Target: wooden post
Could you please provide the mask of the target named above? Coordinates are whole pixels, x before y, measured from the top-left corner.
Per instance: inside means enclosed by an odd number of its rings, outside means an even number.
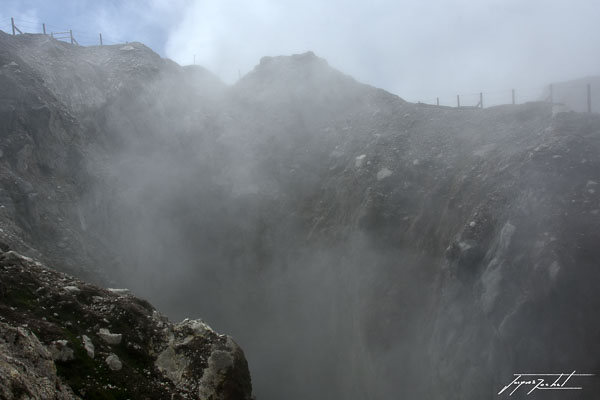
[[[483,109],[483,94],[484,93],[480,92],[480,108]]]
[[[15,28],[14,18],[12,16],[11,18],[12,34],[15,35],[16,35]]]
[[[70,40],[72,45],[74,43],[73,39],[73,35],[72,30],[69,31],[70,35]]]
[[[460,108],[460,97],[461,96],[457,95],[457,107]]]
[[[549,87],[550,93],[549,95],[550,103],[554,103],[553,92],[553,84],[550,84]]]
[[[101,32],[99,35],[100,42],[100,46],[103,46],[103,40]]]
[[[587,86],[587,103],[588,113],[591,113],[591,84],[588,83]]]
[[[43,25],[43,34],[46,35],[46,24],[45,23],[41,24]]]
[[[516,90],[512,89],[512,104],[514,105],[516,104],[515,99],[515,91]]]
[[[439,106],[440,105],[439,100],[439,96],[438,98],[437,96],[436,101],[437,106]]]

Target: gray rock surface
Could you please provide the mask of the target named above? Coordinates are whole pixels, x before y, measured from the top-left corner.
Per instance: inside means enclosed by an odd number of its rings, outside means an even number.
[[[122,363],[118,357],[117,355],[111,353],[106,357],[105,361],[109,368],[113,371],[120,371],[122,368]]]
[[[52,355],[47,346],[44,346],[30,330],[25,328],[12,326],[4,322],[0,322],[0,397],[7,400],[28,398],[39,399],[78,399],[59,377],[53,359]]]
[[[93,359],[95,356],[95,347],[93,343],[89,337],[85,335],[82,335],[82,338],[83,346],[85,350],[89,357]]]
[[[108,329],[104,328],[101,328],[97,333],[97,335],[107,343],[111,345],[117,345],[121,343],[122,338],[122,334],[115,333],[111,333]]]
[[[210,397],[198,397],[199,391],[210,394],[212,399],[251,399],[251,386],[248,368],[243,352],[228,336],[218,334],[198,320],[173,324],[159,314],[146,302],[131,295],[118,295],[51,269],[37,262],[12,251],[0,254],[0,397],[4,399],[68,399],[98,397],[113,398],[125,395],[130,398],[177,399]],[[120,327],[121,334],[111,334],[106,327],[98,330],[97,326]],[[74,293],[62,290],[62,284],[77,286],[80,290]],[[215,364],[214,359],[222,359],[225,355],[231,362]],[[170,353],[182,360],[179,364],[167,358]]]
[[[51,354],[54,361],[64,361],[62,362],[70,361],[75,359],[74,351],[69,346],[69,342],[66,340],[56,340],[51,342],[48,348]]]

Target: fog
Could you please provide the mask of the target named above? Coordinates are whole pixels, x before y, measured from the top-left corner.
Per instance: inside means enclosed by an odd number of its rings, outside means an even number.
[[[296,53],[311,50],[324,57],[347,73],[366,83],[383,88],[411,101],[430,101],[436,97],[451,98],[460,94],[538,87],[554,81],[594,74],[600,69],[600,60],[595,51],[599,45],[597,21],[600,11],[595,3],[583,0],[565,3],[561,1],[436,1],[430,2],[410,1],[396,2],[392,1],[281,2],[268,1],[254,2],[249,6],[239,2],[229,1],[196,3],[187,7],[182,21],[170,30],[165,54],[181,63],[190,63],[190,55],[197,54],[196,61],[214,71],[228,82],[236,80],[239,68],[245,73],[260,56]]]
[[[559,256],[539,250],[557,240],[545,216],[561,215],[549,206],[544,181],[564,183],[547,164],[526,164],[545,155],[543,143],[559,143],[552,105],[543,103],[479,110],[459,110],[406,103],[403,99],[452,104],[456,95],[501,94],[497,103],[509,103],[510,89],[517,89],[520,101],[542,99],[546,84],[599,72],[597,22],[600,12],[591,2],[396,2],[288,2],[155,2],[101,7],[98,16],[82,16],[91,28],[112,30],[119,38],[135,35],[124,21],[133,18],[139,41],[146,33],[157,51],[186,67],[148,57],[140,64],[134,57],[146,51],[137,43],[130,49],[121,45],[80,56],[77,84],[95,86],[99,99],[82,96],[77,85],[51,82],[69,102],[90,142],[86,159],[94,180],[82,195],[81,206],[87,229],[110,249],[105,269],[112,285],[126,286],[152,302],[172,319],[199,318],[239,342],[248,358],[256,396],[260,399],[486,398],[515,366],[526,366],[537,354],[516,352],[537,340],[523,314],[543,303],[549,290],[509,282],[508,274],[529,263],[553,285]],[[7,8],[41,21],[54,16],[39,4],[19,5],[9,2]],[[126,62],[102,64],[102,51],[113,51]],[[580,350],[573,352],[578,369],[594,365]],[[101,64],[109,72],[100,76],[87,65]],[[547,158],[562,161],[560,145]],[[517,338],[521,347],[514,350],[507,343]],[[554,366],[572,366],[561,358]],[[559,262],[576,264],[577,256]],[[457,381],[464,385],[449,395]],[[198,66],[189,66],[195,55]]]
[[[12,16],[33,22],[43,22],[97,36],[102,31],[107,40],[143,42],[159,53],[184,65],[195,63],[208,68],[229,84],[250,71],[260,57],[299,53],[311,50],[325,58],[339,69],[361,81],[394,93],[408,100],[435,103],[437,96],[443,104],[455,105],[455,95],[503,91],[493,102],[510,102],[510,89],[516,89],[522,100],[532,100],[539,92],[531,89],[539,89],[549,83],[595,75],[600,68],[598,24],[600,9],[594,1],[578,0],[566,2],[558,0],[489,0],[474,2],[465,0],[405,1],[292,1],[281,2],[272,0],[250,1],[231,0],[217,1],[171,1],[163,0],[118,2],[66,1],[51,4],[46,2],[8,0],[0,11],[0,26]]]
[[[71,69],[86,85],[71,85],[69,80],[54,79],[51,84],[66,99],[83,124],[86,137],[90,140],[87,162],[94,181],[90,182],[80,207],[88,231],[109,249],[102,267],[112,286],[123,286],[149,300],[172,319],[201,318],[220,332],[232,335],[246,352],[258,398],[385,398],[408,371],[403,367],[400,379],[392,372],[406,354],[415,359],[415,328],[398,327],[400,313],[405,324],[419,319],[428,302],[416,299],[424,273],[414,271],[430,257],[414,256],[412,246],[390,246],[357,225],[369,225],[370,183],[376,174],[369,169],[355,185],[346,185],[348,166],[353,171],[357,152],[366,150],[372,137],[362,135],[363,129],[372,130],[376,121],[385,122],[386,116],[405,104],[396,97],[361,84],[329,67],[326,61],[311,54],[262,60],[255,70],[233,87],[224,86],[210,73],[199,67],[184,68],[146,59],[150,66],[161,65],[159,74],[150,78],[152,68],[130,77],[122,71],[129,63],[110,65],[108,78],[99,76],[86,66],[103,61],[108,53],[87,53],[77,56]],[[103,100],[113,75],[124,80],[121,95]],[[415,305],[395,312],[391,304],[396,298]],[[135,52],[125,53],[116,48],[103,50],[127,57],[138,57]],[[399,344],[394,331],[397,326],[405,340]]]

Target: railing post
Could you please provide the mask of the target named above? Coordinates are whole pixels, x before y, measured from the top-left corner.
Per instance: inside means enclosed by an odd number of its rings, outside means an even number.
[[[70,32],[70,40],[71,44],[74,44],[73,35],[72,30],[68,31]]]
[[[14,19],[12,16],[11,18],[12,34],[15,35],[16,35],[15,26]]]
[[[515,99],[515,89],[512,89],[512,104],[514,105],[516,104]]]
[[[457,95],[457,108],[460,108],[460,97],[461,96]]]
[[[437,106],[441,105],[439,103],[439,96],[438,98],[437,96],[436,101]]]
[[[42,24],[43,28],[43,34],[46,35],[46,24],[44,23]]]
[[[100,42],[100,46],[103,46],[103,42],[102,35],[100,32],[99,36]]]
[[[591,113],[591,85],[589,82],[587,85],[587,103],[588,113]]]

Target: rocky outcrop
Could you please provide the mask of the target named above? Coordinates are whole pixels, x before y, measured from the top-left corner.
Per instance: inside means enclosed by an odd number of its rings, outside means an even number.
[[[0,321],[0,397],[7,400],[28,398],[37,399],[79,399],[58,376],[51,352],[48,347],[42,344],[31,330],[23,327],[15,327]]]
[[[70,276],[53,270],[13,251],[0,253],[0,397],[8,399],[32,398],[37,399],[122,398],[242,400],[251,398],[251,385],[247,362],[241,349],[230,337],[218,334],[200,320],[187,320],[178,324],[171,323],[148,303],[129,294],[119,294],[87,284]]]

